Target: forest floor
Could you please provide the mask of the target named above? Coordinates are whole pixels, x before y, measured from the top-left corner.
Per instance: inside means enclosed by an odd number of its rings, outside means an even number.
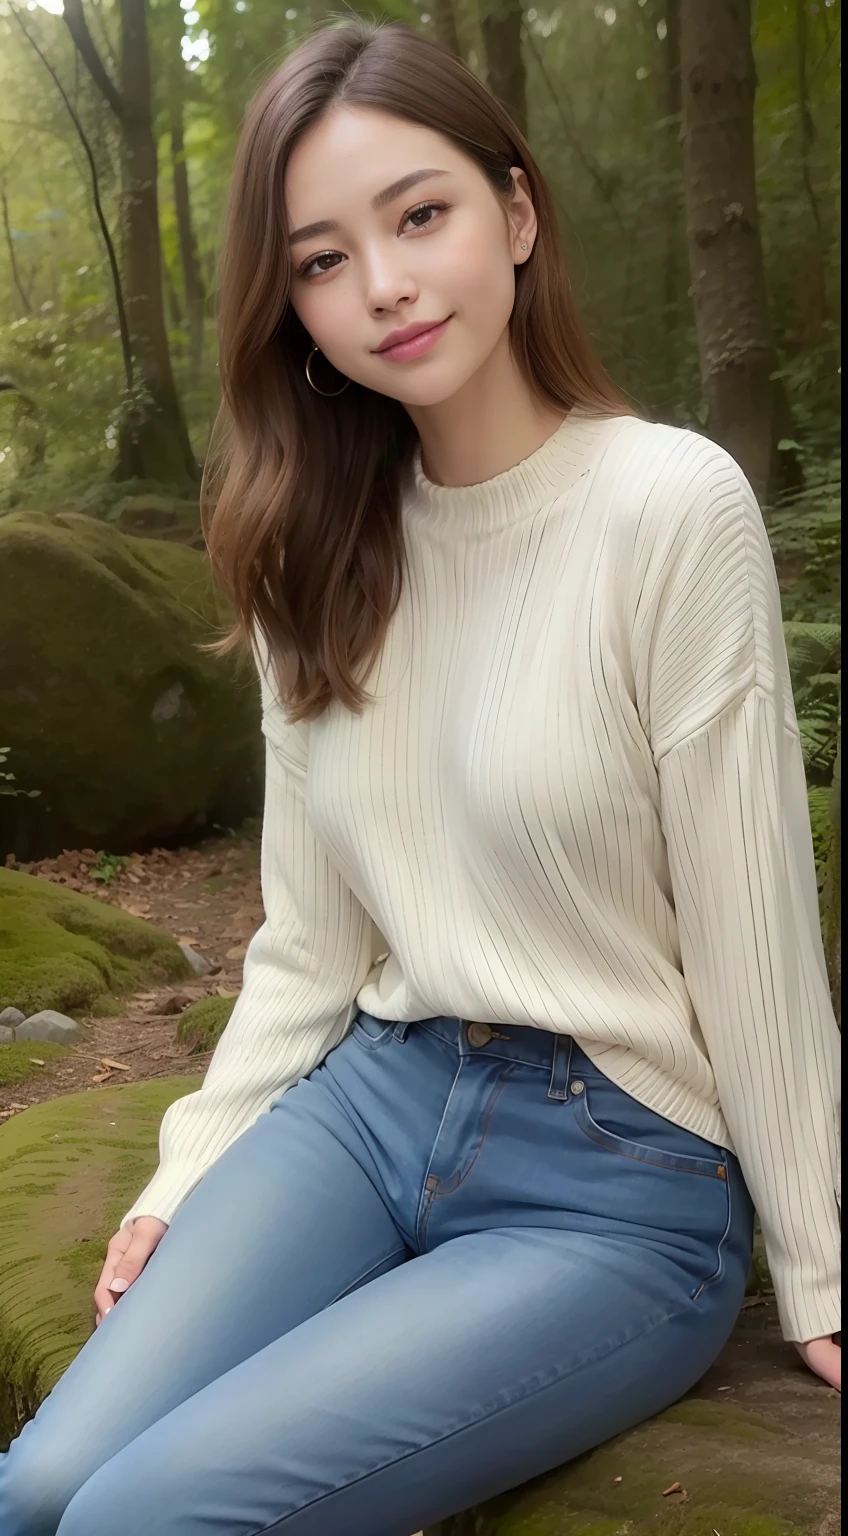
[[[260,825],[253,822],[234,836],[215,836],[185,847],[134,854],[104,882],[95,877],[92,850],[66,851],[56,858],[13,866],[116,906],[187,942],[211,964],[211,974],[139,992],[122,999],[120,1012],[108,1017],[81,1017],[82,1037],[55,1061],[49,1061],[28,1080],[0,1088],[0,1122],[46,1099],[107,1085],[171,1076],[178,1072],[203,1073],[212,1053],[193,1054],[175,1039],[180,1012],[190,1003],[207,996],[234,994],[240,990],[246,944],[264,920],[260,884]],[[31,1055],[37,1061],[39,1053],[36,1041]]]

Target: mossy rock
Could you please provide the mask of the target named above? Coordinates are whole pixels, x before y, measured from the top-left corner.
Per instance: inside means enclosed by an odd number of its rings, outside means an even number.
[[[43,1009],[53,1009],[72,1016],[96,1010],[96,1004],[149,985],[183,979],[194,973],[174,938],[153,926],[98,899],[68,890],[55,882],[0,867],[0,1008],[17,1007],[28,1016]]]
[[[192,1054],[200,1053],[214,1050],[234,1008],[236,998],[215,996],[198,1000],[185,1009],[180,1018],[176,1033],[176,1041],[187,1046]]]
[[[15,511],[0,520],[0,743],[10,749],[8,767],[23,795],[0,797],[0,863],[9,851],[22,861],[57,854],[65,847],[93,847],[119,854],[194,835],[215,826],[236,826],[260,809],[263,759],[259,691],[252,663],[201,652],[229,627],[231,615],[214,582],[206,555],[179,543],[127,536],[112,525],[81,514]]]
[[[165,1110],[176,1099],[199,1088],[201,1076],[181,1076],[152,1082],[104,1088],[51,1100],[22,1112],[0,1128],[0,1228],[3,1234],[3,1260],[0,1266],[0,1446],[5,1447],[39,1405],[93,1331],[94,1323],[93,1291],[105,1256],[105,1246],[127,1209],[155,1171],[158,1153],[158,1129]]]
[[[808,1427],[806,1414],[795,1430],[785,1414],[761,1414],[725,1401],[690,1396],[663,1414],[558,1471],[427,1530],[424,1536],[832,1536],[838,1531],[839,1435],[837,1413],[822,1414],[826,1430],[824,1454],[820,1435],[811,1440],[797,1430]],[[810,1377],[809,1386],[821,1416],[826,1390]],[[679,1483],[681,1494],[665,1493]]]

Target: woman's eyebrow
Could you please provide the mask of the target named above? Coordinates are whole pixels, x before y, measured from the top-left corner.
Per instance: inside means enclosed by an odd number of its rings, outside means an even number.
[[[435,168],[423,168],[407,174],[378,193],[371,199],[371,206],[376,211],[387,205],[399,196],[424,179],[449,175],[448,171]],[[327,219],[313,222],[296,230],[289,235],[289,244],[294,244],[317,236],[336,232],[340,228],[338,221]]]

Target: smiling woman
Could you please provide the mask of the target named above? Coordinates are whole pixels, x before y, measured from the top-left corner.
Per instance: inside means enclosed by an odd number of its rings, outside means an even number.
[[[95,1298],[101,1324],[0,1465],[2,1536],[272,1536],[406,1536],[568,1461],[675,1402],[700,1379],[727,1342],[745,1296],[757,1202],[785,1335],[824,1380],[839,1382],[838,1032],[828,994],[803,764],[768,532],[750,486],[730,454],[701,435],[628,413],[593,354],[570,298],[549,195],[525,143],[501,107],[459,62],[410,28],[342,25],[312,35],[261,89],[248,114],[233,177],[219,307],[224,404],[208,546],[257,655],[267,753],[261,877],[266,918],[245,955],[244,985],[199,1091],[172,1103],[161,1124],[159,1167],[111,1237]],[[376,659],[373,697],[361,684]]]
[[[541,443],[575,404],[606,417],[629,412],[592,350],[569,288],[551,198],[527,145],[506,112],[461,62],[411,27],[347,25],[315,32],[264,84],[248,110],[231,182],[219,301],[220,367],[223,399],[204,489],[204,521],[211,558],[236,607],[238,624],[219,650],[249,641],[257,623],[270,644],[280,689],[294,720],[317,718],[333,699],[358,710],[398,601],[402,581],[401,484],[417,443],[438,444],[482,387],[503,413],[487,433],[507,452],[517,420]],[[449,454],[439,468],[451,479]]]

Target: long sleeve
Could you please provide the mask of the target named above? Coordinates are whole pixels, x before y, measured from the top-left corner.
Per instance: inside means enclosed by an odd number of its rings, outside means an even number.
[[[652,750],[658,768],[662,824],[666,839],[683,970],[715,1075],[720,1103],[762,1224],[784,1335],[802,1342],[840,1329],[839,1123],[839,1034],[830,999],[821,934],[805,776],[782,627],[779,589],[765,525],[750,487],[729,455],[711,445],[698,455],[689,503],[658,550],[656,582],[647,581],[646,603],[651,612],[645,699]]]
[[[122,1220],[121,1226],[144,1213],[168,1222],[211,1164],[269,1107],[272,1100],[311,1071],[346,1034],[353,1002],[371,967],[376,931],[370,918],[318,845],[307,820],[304,793],[309,726],[288,724],[266,670],[266,652],[258,657],[267,757],[261,855],[261,873],[265,920],[246,950],[241,993],[215,1051],[200,1089],[173,1102],[162,1118],[159,1141],[160,1163],[156,1173]]]

